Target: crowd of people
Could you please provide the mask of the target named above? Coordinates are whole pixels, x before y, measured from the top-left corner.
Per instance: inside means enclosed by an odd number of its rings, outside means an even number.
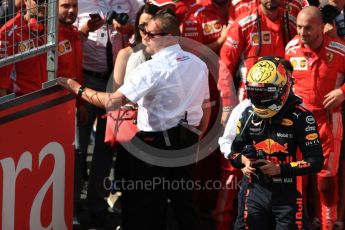
[[[345,208],[345,157],[343,143],[343,118],[342,105],[345,98],[345,29],[344,0],[313,1],[301,0],[147,0],[58,0],[57,83],[76,94],[76,121],[74,196],[74,217],[82,229],[96,228],[114,229],[120,225],[122,229],[167,229],[166,217],[168,206],[172,208],[178,229],[330,229],[339,230],[344,228]],[[5,58],[44,45],[46,41],[48,1],[43,0],[15,1],[13,18],[1,14],[0,43],[0,58]],[[48,80],[46,52],[0,67],[0,97],[13,92],[19,96],[41,89],[42,84]],[[106,112],[128,108],[137,108],[137,116],[132,120],[138,130],[130,141],[110,145],[105,142],[107,126]],[[111,189],[105,183],[112,169],[115,155],[115,181],[140,182],[165,181],[152,187],[138,186],[128,189],[125,182]],[[121,223],[117,222],[106,198],[114,190],[121,191]],[[90,170],[88,172],[86,160],[91,135],[94,131],[95,140]],[[88,181],[86,205],[79,199],[84,181]],[[192,182],[193,188],[171,186],[176,182]],[[210,181],[219,181],[222,187],[208,186]],[[80,212],[87,213],[87,218],[80,218]]]

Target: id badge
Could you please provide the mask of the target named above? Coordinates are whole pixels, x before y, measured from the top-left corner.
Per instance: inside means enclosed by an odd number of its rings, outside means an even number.
[[[97,46],[101,46],[106,47],[107,39],[108,41],[107,34],[107,30],[106,26],[102,26],[99,30],[97,30],[96,44]]]

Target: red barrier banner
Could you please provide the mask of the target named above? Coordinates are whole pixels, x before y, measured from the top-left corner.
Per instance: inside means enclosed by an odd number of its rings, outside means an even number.
[[[75,128],[75,97],[59,86],[54,86],[12,100],[4,103],[0,104],[0,200],[1,230],[22,229],[26,230],[53,229],[57,230],[72,229],[73,201],[74,147],[73,147]]]

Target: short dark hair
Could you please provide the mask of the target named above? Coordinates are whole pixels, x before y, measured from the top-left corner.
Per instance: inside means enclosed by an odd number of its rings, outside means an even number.
[[[153,16],[152,20],[161,22],[160,23],[160,32],[163,33],[168,33],[174,36],[180,36],[179,24],[175,13],[171,10],[169,9],[162,9]]]

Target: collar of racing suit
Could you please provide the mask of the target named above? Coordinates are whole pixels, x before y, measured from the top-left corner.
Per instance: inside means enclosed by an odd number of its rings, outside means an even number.
[[[274,123],[281,123],[284,116],[288,110],[292,109],[294,105],[301,104],[303,103],[302,99],[294,94],[293,92],[290,92],[290,94],[285,104],[281,110],[274,116],[270,119],[272,119],[271,122]]]

